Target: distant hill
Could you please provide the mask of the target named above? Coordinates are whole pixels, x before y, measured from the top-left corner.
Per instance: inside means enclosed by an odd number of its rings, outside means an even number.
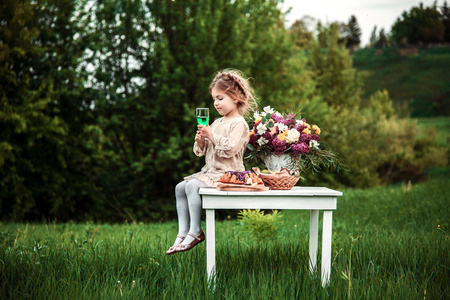
[[[399,114],[417,117],[450,116],[450,47],[439,47],[441,48],[420,49],[416,48],[408,49],[399,49],[395,48],[377,49],[372,48],[357,50],[353,55],[354,67],[358,69],[363,77],[365,93],[363,96],[366,100],[375,90],[384,89],[389,91],[390,96],[394,101]]]

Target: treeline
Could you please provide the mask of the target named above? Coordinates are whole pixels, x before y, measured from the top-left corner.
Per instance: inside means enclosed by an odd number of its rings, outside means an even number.
[[[361,105],[361,83],[348,52],[341,43],[338,24],[317,27],[318,35],[313,36],[306,45],[300,45],[298,32],[286,29],[277,1],[249,0],[224,1],[118,0],[56,0],[28,1],[4,0],[0,4],[0,213],[2,220],[37,220],[41,219],[115,221],[157,220],[174,216],[174,187],[185,175],[195,172],[203,165],[203,160],[193,157],[192,146],[196,125],[194,112],[196,107],[212,107],[208,87],[216,71],[229,67],[237,68],[252,77],[262,105],[270,105],[281,111],[302,111],[303,116],[320,126],[325,147],[334,149],[348,166],[349,172],[334,173],[326,170],[320,174],[310,175],[308,184],[322,183],[332,186],[353,186],[364,187],[420,177],[427,166],[447,163],[431,140],[417,141],[417,126],[408,120],[400,120],[396,115],[386,90],[372,94],[368,105]]]
[[[409,11],[405,11],[397,19],[388,32],[383,28],[374,27],[371,33],[369,43],[365,46],[371,48],[422,46],[441,44],[450,44],[450,9],[446,0],[441,6],[436,0],[432,6],[426,7],[421,3],[417,6],[412,7]],[[353,51],[361,46],[361,38],[362,32],[356,16],[351,15],[347,23],[343,22],[338,22],[340,36],[339,41],[349,49]],[[294,22],[291,29],[302,35],[302,38],[296,42],[303,45],[308,44],[308,40],[312,38],[314,34],[316,20],[310,16],[306,16]]]
[[[433,44],[450,43],[450,10],[446,0],[440,7],[436,0],[432,6],[426,8],[421,2],[418,6],[412,7],[409,11],[405,11],[399,16],[388,34],[384,32],[383,28],[377,33],[377,27],[372,30],[369,46],[381,48],[391,46],[403,47],[410,46],[423,46]]]

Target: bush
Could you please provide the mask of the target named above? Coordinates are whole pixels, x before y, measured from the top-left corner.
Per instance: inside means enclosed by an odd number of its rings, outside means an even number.
[[[276,210],[272,210],[272,214],[266,214],[262,211],[258,209],[254,210],[242,210],[238,212],[238,217],[242,225],[242,230],[250,236],[249,237],[257,240],[276,238],[278,229],[283,226],[283,222],[281,220],[282,216],[281,213]]]
[[[349,168],[348,172],[333,173],[329,170],[324,170],[319,174],[305,174],[304,176],[308,181],[307,185],[326,184],[331,187],[335,187],[344,185],[351,187],[367,187],[407,180],[419,180],[427,167],[447,165],[448,159],[445,155],[445,149],[437,146],[431,137],[424,142],[418,139],[419,129],[415,121],[400,118],[396,115],[392,100],[386,90],[377,91],[371,95],[367,102],[362,105],[361,96],[362,92],[361,79],[352,65],[352,60],[347,50],[337,42],[338,35],[336,26],[332,24],[327,28],[318,26],[320,34],[307,56],[309,69],[313,76],[315,84],[315,97],[311,97],[303,102],[305,117],[321,125],[322,132],[321,137],[322,146],[337,153],[339,158]]]

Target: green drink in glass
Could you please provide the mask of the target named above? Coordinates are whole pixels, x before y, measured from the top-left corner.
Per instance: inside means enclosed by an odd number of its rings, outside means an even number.
[[[207,126],[209,122],[209,108],[197,108],[196,111],[197,122],[199,126],[200,125]]]

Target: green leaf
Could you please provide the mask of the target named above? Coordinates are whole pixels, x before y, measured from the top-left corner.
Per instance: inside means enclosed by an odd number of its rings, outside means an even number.
[[[250,151],[254,151],[254,147],[252,145],[248,144],[247,143],[247,147]]]
[[[271,119],[272,117],[270,113],[266,113],[268,114],[264,117],[267,119]]]
[[[274,122],[273,121],[269,121],[267,125],[267,127],[271,128],[274,127]]]
[[[267,120],[266,118],[262,118],[261,122],[265,123]]]

